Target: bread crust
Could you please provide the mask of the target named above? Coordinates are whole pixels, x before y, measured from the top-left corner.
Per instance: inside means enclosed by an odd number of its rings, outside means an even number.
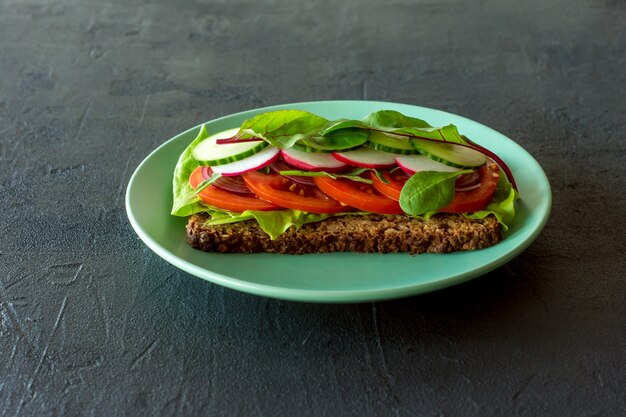
[[[494,216],[489,216],[484,219],[467,219],[460,215],[440,213],[427,220],[410,218],[403,215],[338,216],[314,223],[306,224],[298,230],[292,227],[273,241],[255,221],[249,221],[219,225],[204,225],[209,218],[206,214],[196,214],[189,217],[187,227],[187,240],[191,247],[209,252],[234,253],[254,253],[265,252],[287,254],[323,253],[336,252],[387,253],[407,252],[413,254],[426,253],[444,253],[480,249],[494,245],[502,241],[501,226]]]

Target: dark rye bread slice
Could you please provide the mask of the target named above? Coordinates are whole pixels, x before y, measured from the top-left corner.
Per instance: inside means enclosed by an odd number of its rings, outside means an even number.
[[[427,252],[432,253],[446,253],[484,248],[497,244],[502,238],[500,225],[493,215],[481,220],[469,219],[453,214],[438,214],[427,220],[414,219],[403,215],[337,216],[315,223],[306,224],[298,230],[291,228],[273,241],[260,227],[255,221],[209,226],[204,224],[209,217],[204,214],[195,214],[188,219],[187,230],[187,242],[194,248],[210,252],[250,253],[267,252],[289,254],[340,252],[388,253],[407,252],[414,254]]]

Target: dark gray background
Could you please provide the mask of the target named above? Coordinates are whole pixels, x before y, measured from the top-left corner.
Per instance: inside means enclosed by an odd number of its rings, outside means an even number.
[[[626,414],[626,243],[624,225],[626,210],[625,100],[626,96],[626,4],[619,0],[532,1],[306,1],[251,1],[0,0],[0,416],[55,415],[308,415],[331,416],[544,415],[601,416]],[[152,149],[175,134],[201,122],[233,112],[279,103],[323,99],[371,99],[403,102],[444,109],[482,122],[513,138],[535,156],[547,172],[555,195],[551,218],[541,236],[527,251],[500,269],[458,287],[404,300],[358,305],[312,305],[266,299],[223,289],[179,271],[151,253],[132,231],[124,210],[125,187],[134,169]]]

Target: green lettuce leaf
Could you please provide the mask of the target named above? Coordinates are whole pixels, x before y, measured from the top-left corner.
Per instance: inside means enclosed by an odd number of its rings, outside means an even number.
[[[515,216],[515,201],[519,198],[519,194],[501,171],[499,181],[491,203],[483,210],[472,213],[463,214],[466,218],[481,219],[491,214],[495,216],[501,224],[504,231],[507,231],[509,227],[512,223]]]
[[[213,211],[211,214],[212,218],[205,223],[208,225],[214,225],[238,222],[255,219],[266,234],[268,234],[272,240],[274,240],[293,226],[297,229],[308,223],[317,222],[332,216],[328,214],[319,214],[309,213],[297,210],[284,209],[286,210],[268,211],[261,211],[247,210],[242,213],[225,212],[217,213]]]
[[[174,171],[173,184],[173,206],[171,212],[172,215],[184,217],[203,211],[203,206],[200,199],[196,194],[194,190],[189,184],[189,177],[198,164],[191,155],[193,148],[200,142],[210,136],[204,124],[202,126],[197,136],[180,156]]]
[[[300,228],[305,224],[317,222],[333,216],[354,215],[367,215],[372,213],[364,212],[351,212],[331,214],[318,214],[295,210],[288,209],[272,211],[261,211],[247,210],[242,213],[232,212],[218,209],[214,207],[203,205],[201,212],[209,214],[211,218],[205,222],[205,225],[217,225],[235,223],[245,221],[254,220],[259,224],[263,231],[269,235],[273,241],[277,238],[291,227]]]

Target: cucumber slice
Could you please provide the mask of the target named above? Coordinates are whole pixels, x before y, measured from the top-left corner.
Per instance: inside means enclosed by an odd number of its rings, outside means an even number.
[[[385,152],[388,152],[396,154],[407,155],[418,154],[419,152],[416,148],[411,145],[409,139],[398,135],[388,134],[380,132],[370,132],[367,144],[368,147]]]
[[[193,148],[192,152],[192,156],[200,165],[207,166],[218,166],[242,160],[259,152],[268,146],[268,143],[264,141],[221,144],[216,143],[218,139],[223,139],[230,138],[236,135],[239,130],[238,127],[211,135]]]
[[[479,167],[485,164],[487,157],[482,153],[474,149],[463,146],[450,143],[436,142],[417,139],[410,139],[410,144],[422,154],[430,158],[435,161],[454,167],[463,168]]]

